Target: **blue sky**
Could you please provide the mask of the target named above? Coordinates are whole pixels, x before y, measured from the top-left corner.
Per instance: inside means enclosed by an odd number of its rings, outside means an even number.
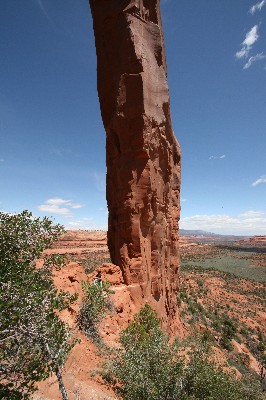
[[[102,125],[96,87],[96,60],[91,16],[87,0],[1,0],[0,8],[0,211],[19,212],[27,208],[37,216],[51,215],[57,221],[72,229],[105,229],[107,225],[107,212],[105,196],[105,133]],[[187,229],[202,229],[218,233],[253,235],[266,233],[266,5],[266,1],[238,0],[162,0],[161,6],[166,47],[173,127],[181,145],[183,157],[182,172],[182,207],[180,227]]]

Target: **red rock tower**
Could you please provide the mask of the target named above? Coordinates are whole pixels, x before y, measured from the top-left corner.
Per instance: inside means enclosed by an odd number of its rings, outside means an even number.
[[[103,121],[107,137],[107,200],[109,213],[108,232],[108,244],[112,261],[122,269],[123,276],[134,302],[142,304],[147,303],[156,309],[165,327],[171,332],[178,321],[176,295],[179,264],[178,239],[178,225],[180,210],[180,148],[172,129],[164,45],[159,0],[90,0],[94,26],[98,67],[98,91]]]

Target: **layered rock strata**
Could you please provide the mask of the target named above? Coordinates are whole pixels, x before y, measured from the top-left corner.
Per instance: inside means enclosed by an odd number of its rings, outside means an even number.
[[[159,0],[90,0],[95,35],[98,69],[98,91],[103,121],[107,137],[107,200],[109,213],[108,232],[108,245],[113,263],[121,267],[124,280],[130,290],[133,301],[143,304],[147,302],[157,310],[165,328],[173,330],[178,319],[176,308],[176,295],[179,263],[178,240],[178,225],[180,209],[180,149],[172,129],[169,100],[165,54]]]

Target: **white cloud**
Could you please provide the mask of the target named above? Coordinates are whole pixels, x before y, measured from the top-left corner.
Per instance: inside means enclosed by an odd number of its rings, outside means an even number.
[[[251,210],[249,211],[248,211],[244,213],[238,215],[239,218],[243,218],[258,217],[265,215],[265,212],[261,211],[257,211]]]
[[[73,209],[79,209],[83,207],[83,205],[77,204],[72,204],[71,207]]]
[[[50,198],[52,199],[48,199],[45,203],[51,205],[58,205],[67,204],[72,200],[66,200],[59,198]]]
[[[226,234],[245,235],[266,234],[266,217],[265,212],[261,211],[248,211],[244,213],[237,216],[223,215],[196,215],[188,217],[182,218],[180,221],[180,228],[185,229],[202,230],[215,233]]]
[[[209,157],[209,160],[216,159],[222,159],[226,158],[226,155],[224,154],[220,156],[213,156],[213,155]]]
[[[262,53],[258,53],[258,54],[249,58],[248,62],[244,65],[243,69],[247,69],[251,67],[251,65],[257,61],[261,60],[266,58],[266,55]]]
[[[251,184],[253,185],[251,186],[255,187],[260,184],[262,183],[266,183],[266,175],[264,175],[262,176]]]
[[[247,47],[242,47],[240,51],[239,51],[235,54],[236,58],[241,59],[239,58],[247,57],[249,52],[249,49],[245,48]]]
[[[245,46],[251,46],[257,41],[259,37],[258,32],[258,25],[255,25],[246,35],[246,37],[242,44]]]
[[[239,59],[244,57],[247,58],[249,53],[252,48],[253,44],[257,41],[259,37],[258,32],[258,24],[251,28],[251,29],[246,35],[245,39],[242,43],[243,46],[240,51],[237,52],[235,56]]]
[[[185,198],[181,198],[180,201],[183,202],[188,202],[188,199]]]
[[[4,162],[4,159],[0,159],[0,162]]]
[[[249,11],[253,16],[256,11],[261,11],[262,8],[265,4],[265,0],[262,0],[262,1],[255,4],[249,9]]]
[[[74,204],[72,200],[65,200],[61,198],[52,198],[45,201],[44,204],[38,206],[37,208],[41,211],[46,213],[57,214],[62,215],[66,217],[70,217],[72,216],[71,211],[71,209],[78,209],[84,206],[75,203]]]
[[[44,205],[39,205],[37,208],[41,211],[45,213],[56,214],[67,216],[70,216],[71,214],[69,209],[65,207],[61,207],[54,205],[50,205],[42,204]]]
[[[83,218],[81,219],[75,220],[75,219],[70,221],[65,225],[65,229],[70,230],[79,230],[77,229],[84,230],[107,230],[107,224],[97,224],[94,220],[93,218]]]

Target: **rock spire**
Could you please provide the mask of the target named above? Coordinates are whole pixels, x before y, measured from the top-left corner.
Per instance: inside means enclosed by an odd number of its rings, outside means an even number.
[[[172,334],[179,322],[176,301],[176,293],[178,282],[179,256],[178,245],[178,225],[180,210],[180,148],[172,129],[164,43],[159,0],[89,0],[93,18],[98,68],[98,91],[103,121],[107,137],[106,147],[107,157],[107,200],[109,213],[108,230],[108,243],[112,262],[120,267],[133,301],[140,306],[146,302],[156,309],[164,326]]]

